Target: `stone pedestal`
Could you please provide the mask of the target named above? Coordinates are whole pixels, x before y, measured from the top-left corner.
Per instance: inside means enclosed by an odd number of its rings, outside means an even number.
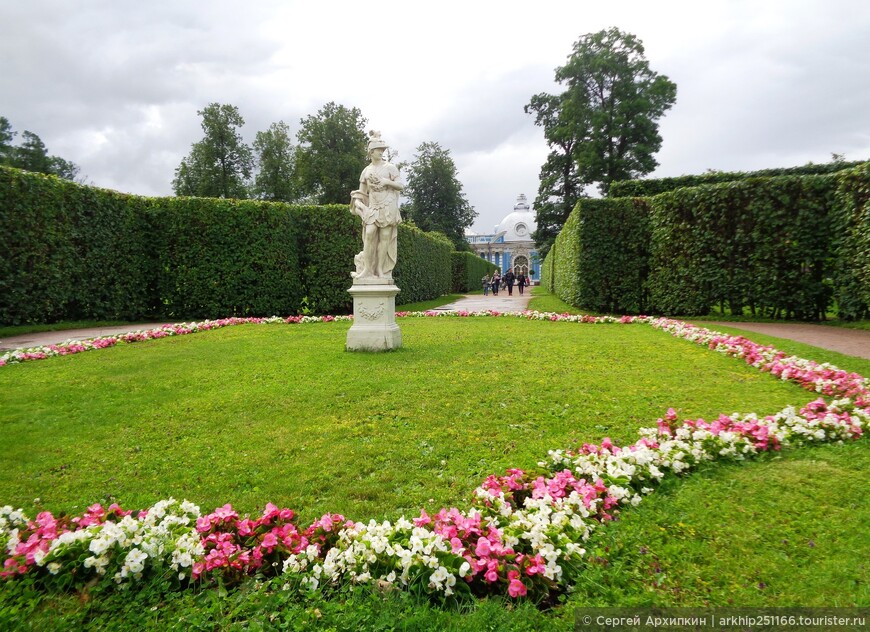
[[[347,334],[346,351],[388,351],[401,348],[402,344],[401,332],[395,321],[395,297],[401,290],[393,284],[392,278],[373,278],[371,279],[356,279],[353,285],[348,291],[353,297],[353,309],[354,321]]]

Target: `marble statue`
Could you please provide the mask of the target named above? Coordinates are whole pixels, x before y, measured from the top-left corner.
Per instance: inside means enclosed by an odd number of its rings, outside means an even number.
[[[351,193],[350,211],[362,219],[362,232],[363,250],[353,258],[357,269],[350,274],[355,280],[378,279],[391,283],[393,270],[397,260],[397,227],[401,219],[399,209],[399,193],[403,187],[396,167],[383,159],[384,152],[388,146],[377,131],[369,131],[368,156],[371,162],[363,171],[360,177],[360,188]]]

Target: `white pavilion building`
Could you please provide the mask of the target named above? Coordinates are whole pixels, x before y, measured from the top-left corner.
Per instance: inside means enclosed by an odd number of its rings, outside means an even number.
[[[524,194],[520,194],[512,210],[496,227],[492,234],[478,234],[470,231],[466,233],[466,239],[477,255],[497,265],[503,275],[509,269],[513,269],[515,274],[523,273],[531,277],[533,283],[540,282],[540,265],[537,248],[531,236],[536,228],[535,216],[530,207]]]

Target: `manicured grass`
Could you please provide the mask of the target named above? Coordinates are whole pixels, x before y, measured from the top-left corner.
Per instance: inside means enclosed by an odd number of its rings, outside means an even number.
[[[727,358],[641,325],[589,325],[498,319],[400,319],[405,347],[391,354],[355,354],[342,351],[348,324],[248,325],[0,368],[1,503],[21,505],[33,515],[35,496],[50,510],[80,510],[94,501],[118,500],[126,507],[143,507],[168,496],[187,497],[208,510],[227,501],[243,511],[254,511],[268,501],[300,510],[304,521],[330,509],[360,520],[416,514],[421,506],[462,505],[484,476],[511,467],[530,468],[551,449],[610,436],[619,443],[634,440],[637,427],[649,426],[671,405],[684,417],[714,418],[719,412],[770,412],[811,400],[813,395]],[[78,596],[46,595],[29,590],[27,581],[5,585],[0,592],[0,627],[124,629],[233,629],[247,627],[298,629],[572,629],[574,608],[590,605],[867,605],[866,474],[870,453],[863,442],[801,450],[740,465],[712,466],[684,479],[671,479],[638,507],[624,511],[620,521],[596,532],[585,580],[560,608],[545,612],[496,598],[457,610],[443,610],[408,594],[381,595],[368,590],[299,602],[275,585],[248,584],[228,594],[219,588],[173,594],[151,585],[123,594],[103,593],[83,602]],[[870,362],[776,339],[783,350],[869,375]]]
[[[489,599],[458,609],[445,609],[405,593],[380,594],[365,587],[326,598],[316,594],[300,602],[280,588],[280,579],[265,585],[250,584],[228,593],[219,588],[168,594],[153,586],[121,593],[105,592],[84,601],[77,595],[55,595],[29,590],[26,581],[7,583],[0,592],[0,624],[4,629],[187,630],[283,629],[290,630],[560,630],[574,629],[577,608],[613,606],[667,606],[848,607],[868,604],[868,512],[866,472],[870,464],[870,449],[862,442],[805,449],[742,464],[714,465],[688,477],[671,479],[638,507],[625,511],[620,520],[599,531],[589,545],[592,561],[576,590],[560,607],[540,612],[532,603],[512,603],[506,599]]]
[[[602,605],[759,606],[847,607],[867,605],[870,558],[868,486],[866,474],[870,465],[870,451],[865,440],[843,445],[827,445],[793,451],[747,463],[712,466],[683,479],[673,478],[621,520],[596,533],[596,552],[603,560],[591,567],[575,597],[576,602]]]
[[[402,319],[405,347],[391,354],[356,354],[343,351],[348,323],[306,325],[247,325],[6,367],[0,372],[2,434],[0,443],[7,465],[0,472],[0,496],[4,503],[27,505],[38,496],[48,509],[74,510],[96,501],[116,500],[129,507],[143,507],[168,496],[191,499],[208,510],[230,501],[242,511],[254,511],[269,501],[299,510],[306,519],[333,510],[358,519],[418,512],[421,506],[462,504],[485,476],[512,467],[532,468],[548,451],[610,436],[617,442],[634,441],[638,427],[649,426],[672,405],[685,417],[709,417],[736,411],[770,413],[811,398],[796,386],[777,381],[729,359],[643,326],[530,322],[509,318],[455,319]]]
[[[529,303],[529,309],[534,311],[575,314],[594,314],[586,310],[582,310],[564,302],[555,295],[549,292],[543,286],[536,286],[531,288],[532,297]]]

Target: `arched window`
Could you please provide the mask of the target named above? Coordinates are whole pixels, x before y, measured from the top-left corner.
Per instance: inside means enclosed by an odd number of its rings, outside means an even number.
[[[513,263],[513,270],[515,275],[523,274],[527,276],[529,275],[529,261],[527,257],[523,256],[515,256]]]

